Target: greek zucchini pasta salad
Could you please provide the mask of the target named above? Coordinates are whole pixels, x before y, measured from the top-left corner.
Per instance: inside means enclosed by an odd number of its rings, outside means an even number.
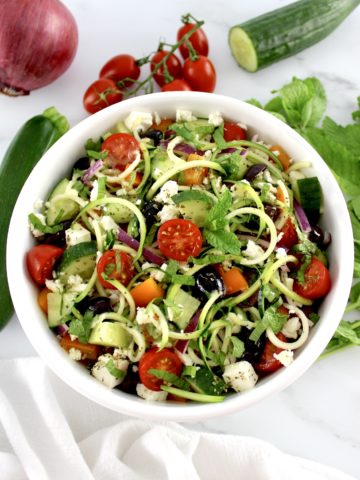
[[[297,350],[306,343],[310,329],[317,320],[319,303],[332,287],[325,251],[332,237],[318,225],[322,208],[322,190],[317,176],[308,177],[302,172],[311,165],[304,161],[294,162],[280,145],[268,145],[256,134],[249,134],[245,125],[224,119],[218,111],[205,118],[196,118],[191,111],[177,110],[172,118],[161,118],[155,113],[133,112],[100,138],[87,140],[84,156],[76,161],[68,177],[60,180],[46,199],[37,201],[28,220],[36,243],[27,254],[26,263],[31,278],[39,287],[38,302],[62,348],[104,385],[154,401],[177,401],[220,402],[233,393],[248,391],[263,377],[291,364]]]

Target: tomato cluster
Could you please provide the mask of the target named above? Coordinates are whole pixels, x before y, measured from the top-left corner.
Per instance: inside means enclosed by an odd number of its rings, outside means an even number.
[[[95,113],[126,98],[141,93],[146,93],[153,91],[154,81],[163,92],[172,91],[199,91],[213,93],[216,83],[216,72],[213,64],[208,57],[209,43],[206,34],[202,28],[203,22],[199,22],[190,15],[186,15],[182,18],[183,24],[177,31],[177,42],[165,50],[163,42],[159,46],[157,52],[146,57],[137,60],[131,54],[120,54],[113,57],[104,64],[99,73],[99,78],[88,87],[83,96],[83,104],[86,111],[91,114]],[[143,81],[139,81],[142,66],[150,64],[150,73]],[[184,60],[180,60],[179,55]],[[177,50],[180,55],[176,54]]]

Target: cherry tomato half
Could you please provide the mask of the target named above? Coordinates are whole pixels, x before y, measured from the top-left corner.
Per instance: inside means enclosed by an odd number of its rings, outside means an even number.
[[[203,29],[199,28],[190,36],[188,40],[191,44],[195,51],[200,55],[207,56],[209,51],[209,46],[207,37]],[[195,24],[191,23],[187,23],[180,27],[177,33],[177,40],[180,41],[189,31],[195,27]],[[185,41],[179,48],[182,56],[185,59],[189,57],[189,51]]]
[[[216,83],[216,72],[214,67],[211,61],[207,57],[203,56],[199,56],[196,61],[189,58],[185,61],[183,67],[183,71],[184,79],[193,90],[212,93],[214,91]]]
[[[321,261],[314,256],[306,269],[304,275],[305,283],[301,283],[295,280],[293,290],[298,294],[305,298],[313,300],[318,299],[325,296],[330,291],[331,285],[331,281],[330,274],[328,270]]]
[[[184,80],[180,79],[176,79],[172,81],[172,82],[164,84],[161,89],[162,92],[171,91],[191,91],[190,87]]]
[[[108,78],[100,78],[91,84],[88,88],[84,94],[83,99],[83,103],[85,110],[91,114],[95,113],[113,104],[117,103],[123,99],[123,95],[119,89],[114,81]]]
[[[247,136],[246,130],[239,126],[238,124],[230,122],[224,122],[224,138],[226,142],[242,140],[246,140]]]
[[[165,63],[167,68],[168,72],[173,79],[179,79],[183,76],[181,63],[179,59],[175,54],[171,54]],[[157,64],[161,62],[168,53],[167,51],[161,50],[154,54],[151,59],[150,66],[151,72],[153,72]],[[166,82],[166,77],[164,73],[164,67],[163,65],[156,71],[158,72],[154,74],[154,79],[161,88]]]
[[[200,254],[202,246],[202,236],[200,231],[196,224],[188,220],[182,219],[173,219],[165,222],[159,228],[157,236],[157,240],[160,251],[167,257],[179,261],[187,261],[190,256],[196,257]]]
[[[31,277],[37,284],[42,286],[45,285],[45,280],[51,278],[53,269],[55,263],[58,259],[63,253],[63,249],[52,245],[44,244],[34,246],[27,254],[26,257],[26,262],[27,268]]]
[[[123,170],[126,165],[132,163],[140,154],[140,147],[139,143],[132,135],[125,133],[116,133],[106,138],[101,147],[101,151],[107,151],[108,154],[104,162],[112,168]]]
[[[183,365],[179,358],[172,350],[165,348],[159,352],[156,348],[151,348],[150,350],[146,351],[139,361],[139,374],[141,382],[148,388],[154,391],[158,391],[162,389],[160,387],[164,382],[162,380],[147,372],[151,369],[161,370],[180,376],[182,371]]]
[[[124,54],[120,54],[110,59],[102,68],[99,74],[99,78],[110,78],[115,82],[119,82],[125,79],[124,84],[125,88],[129,86],[140,77],[140,67],[137,65],[136,60],[132,55]]]
[[[100,258],[97,264],[97,273],[99,281],[104,288],[114,289],[115,287],[105,280],[102,274],[106,274],[109,279],[115,279],[126,286],[134,275],[135,270],[131,256],[124,252],[120,252],[117,250],[112,249],[105,252]]]
[[[282,235],[277,243],[278,248],[279,247],[284,247],[290,249],[295,245],[298,243],[298,235],[297,235],[295,227],[290,217],[289,217],[279,232],[279,236],[282,232]]]
[[[284,350],[280,348],[271,343],[269,339],[267,339],[265,345],[264,350],[261,356],[259,361],[254,365],[255,370],[260,373],[265,374],[269,373],[274,372],[283,366],[280,361],[275,358],[273,354],[278,354]],[[282,342],[287,342],[287,338],[281,333],[278,333],[277,336]]]

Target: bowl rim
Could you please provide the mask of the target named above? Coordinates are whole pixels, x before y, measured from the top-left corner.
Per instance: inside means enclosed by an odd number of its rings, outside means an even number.
[[[35,167],[25,183],[14,208],[8,232],[6,257],[9,288],[17,316],[26,335],[41,358],[59,378],[80,394],[114,411],[151,420],[196,421],[232,413],[246,408],[289,386],[309,368],[326,346],[332,336],[345,309],[352,281],[353,261],[353,240],[351,222],[343,195],[329,168],[312,146],[293,129],[269,113],[236,98],[223,95],[194,92],[165,92],[132,98],[121,102],[84,119],[74,126],[49,149]],[[314,163],[315,170],[319,169],[331,188],[332,196],[337,197],[336,204],[341,221],[341,258],[338,267],[336,288],[328,315],[326,328],[320,324],[318,336],[308,343],[297,359],[289,366],[270,376],[271,380],[263,381],[252,390],[239,394],[230,395],[224,402],[213,404],[203,404],[189,403],[182,405],[170,403],[147,402],[133,395],[126,395],[109,389],[96,380],[61,349],[55,336],[46,325],[42,326],[39,321],[28,322],[29,308],[28,302],[23,301],[23,291],[18,286],[19,276],[24,280],[25,290],[29,283],[26,277],[24,258],[20,258],[17,247],[17,226],[24,221],[24,212],[28,204],[27,198],[31,196],[42,167],[53,156],[61,156],[62,148],[75,144],[81,133],[96,128],[100,133],[106,130],[101,128],[102,120],[118,116],[118,120],[125,116],[127,111],[141,111],[145,104],[154,105],[163,103],[174,104],[173,110],[175,114],[177,104],[197,102],[203,104],[216,104],[220,110],[222,105],[227,118],[231,110],[241,110],[245,116],[259,117],[261,123],[271,125],[309,155]],[[336,205],[331,197],[332,207]],[[265,133],[259,130],[260,137]],[[334,218],[332,211],[329,218]],[[28,291],[25,298],[30,298]]]

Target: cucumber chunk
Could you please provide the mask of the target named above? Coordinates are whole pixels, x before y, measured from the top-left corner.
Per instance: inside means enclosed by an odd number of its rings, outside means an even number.
[[[115,347],[119,348],[128,347],[130,343],[132,338],[130,334],[126,331],[120,323],[107,322],[103,322],[96,325],[92,330],[89,339],[89,343],[102,346],[109,347]]]
[[[48,316],[48,323],[51,328],[58,326],[63,323],[63,318],[70,313],[73,306],[75,302],[75,298],[77,297],[78,293],[72,293],[68,292],[63,294],[55,292],[51,292],[47,294]]]
[[[49,226],[53,226],[63,221],[73,219],[80,209],[78,204],[74,200],[63,198],[56,198],[65,193],[67,185],[69,184],[69,180],[65,178],[58,183],[53,190],[50,195],[48,200],[49,204],[46,214],[46,221]]]
[[[91,241],[77,244],[70,247],[64,252],[58,270],[61,281],[65,283],[70,275],[80,275],[84,280],[88,280],[91,276],[95,268],[96,262],[97,247],[95,242]]]
[[[183,290],[179,289],[172,300],[175,305],[179,307],[172,310],[172,320],[181,330],[185,329],[188,324],[190,320],[200,307],[200,301],[199,301]]]
[[[104,213],[109,216],[117,223],[128,223],[133,217],[134,216],[131,210],[127,207],[123,205],[119,204],[108,204],[104,209]]]

